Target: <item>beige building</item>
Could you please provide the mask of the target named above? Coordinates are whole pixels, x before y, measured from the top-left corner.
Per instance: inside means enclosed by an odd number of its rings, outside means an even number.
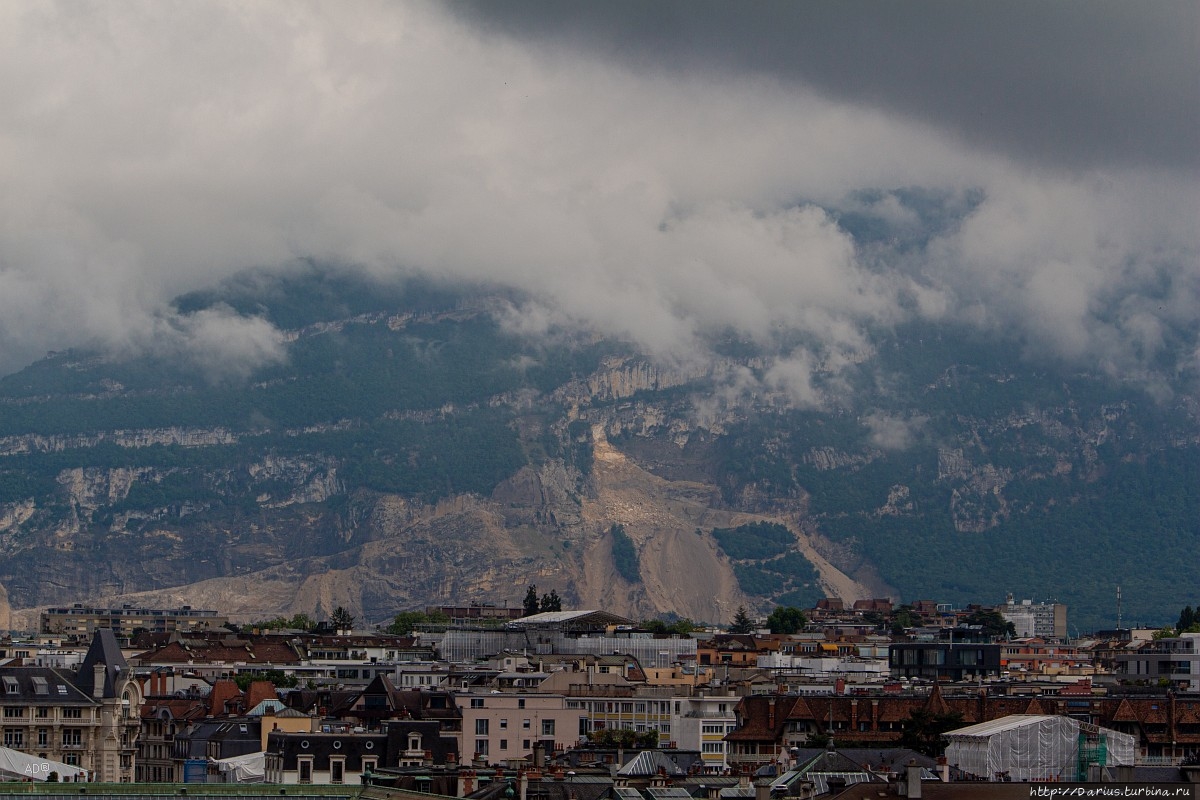
[[[117,608],[88,607],[78,603],[68,607],[51,608],[41,613],[40,628],[42,633],[85,638],[93,636],[96,631],[102,629],[110,629],[120,638],[131,638],[141,631],[153,633],[184,632],[223,628],[229,618],[214,611],[194,609],[189,606],[183,606],[178,609],[161,609],[139,608],[128,605]]]
[[[587,715],[578,709],[569,707],[567,699],[559,695],[548,694],[498,693],[465,693],[455,696],[462,715],[462,728],[460,750],[465,761],[475,757],[492,764],[528,756],[537,742],[552,742],[553,750],[564,750],[575,745],[585,734]]]
[[[0,713],[3,724],[4,746],[32,756],[83,768],[91,772],[94,780],[108,782],[132,782],[134,778],[134,760],[139,725],[140,687],[131,677],[111,629],[97,632],[79,670],[74,672],[47,667],[0,667]]]

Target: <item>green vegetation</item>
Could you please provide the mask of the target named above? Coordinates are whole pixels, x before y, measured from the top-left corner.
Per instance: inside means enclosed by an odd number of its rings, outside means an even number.
[[[944,733],[963,727],[964,721],[961,712],[953,712],[936,714],[921,708],[912,711],[908,719],[902,721],[902,734],[899,745],[911,749],[931,757],[937,757],[944,754],[947,743],[943,738]]]
[[[642,620],[638,627],[646,631],[657,634],[668,635],[689,636],[701,626],[689,619],[682,618],[669,622],[663,619],[656,619]]]
[[[640,732],[627,728],[616,729],[605,728],[592,731],[587,734],[588,741],[591,746],[605,748],[647,749],[656,748],[659,742],[658,732],[654,730]]]
[[[753,621],[750,618],[744,606],[739,606],[735,614],[733,622],[729,627],[729,632],[733,634],[748,634],[754,631]]]
[[[423,612],[413,611],[411,612],[401,612],[396,614],[393,620],[386,629],[387,633],[395,635],[407,635],[413,632],[419,625],[434,624],[445,624],[450,622],[450,617],[440,612],[429,614]]]
[[[251,623],[245,627],[249,629],[274,630],[290,630],[313,631],[317,625],[316,621],[306,614],[299,613],[290,618],[280,617]]]
[[[767,626],[773,634],[793,634],[802,631],[808,620],[800,609],[795,607],[777,606],[767,619]]]
[[[713,530],[713,536],[723,551],[732,559],[762,559],[780,555],[795,542],[795,537],[786,527],[777,523],[756,522],[743,525],[733,529],[717,528]]]
[[[242,672],[234,676],[234,680],[240,690],[244,692],[248,690],[251,683],[258,681],[269,681],[277,688],[292,688],[297,686],[297,678],[293,675],[286,674],[281,671],[272,669],[253,673]]]
[[[612,555],[615,569],[620,576],[629,583],[641,583],[641,577],[639,560],[635,546],[622,525],[613,523],[609,531],[612,541]]]

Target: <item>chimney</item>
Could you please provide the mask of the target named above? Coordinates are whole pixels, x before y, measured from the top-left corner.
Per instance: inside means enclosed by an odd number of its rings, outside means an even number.
[[[755,794],[755,800],[770,800],[771,788],[772,783],[770,779],[763,778],[754,782]]]
[[[937,758],[937,767],[941,781],[944,783],[949,783],[949,768],[947,759],[944,755]]]
[[[465,797],[475,791],[475,784],[476,774],[474,770],[468,769],[464,769],[459,772],[459,776],[458,797]]]
[[[94,664],[93,669],[94,673],[93,678],[94,682],[93,691],[93,697],[100,698],[104,696],[106,673],[106,666],[103,664]]]
[[[907,795],[910,799],[922,797],[921,768],[913,759],[906,768],[906,781]]]
[[[519,769],[518,780],[519,787],[518,796],[519,800],[527,800],[528,794],[528,776],[525,770],[523,769]]]

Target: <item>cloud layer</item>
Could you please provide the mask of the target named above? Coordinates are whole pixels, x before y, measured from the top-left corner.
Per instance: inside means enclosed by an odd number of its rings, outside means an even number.
[[[422,4],[229,3],[188,6],[158,3],[33,5],[0,7],[0,104],[0,177],[0,371],[17,368],[47,349],[88,342],[118,351],[157,346],[163,341],[202,368],[244,371],[281,357],[278,331],[225,310],[204,318],[179,317],[167,304],[179,292],[210,286],[240,269],[310,258],[357,266],[379,277],[416,272],[512,285],[529,292],[544,323],[567,322],[630,338],[662,358],[695,358],[708,332],[732,329],[765,343],[796,330],[808,344],[772,368],[770,384],[812,403],[811,369],[855,358],[868,347],[865,329],[916,317],[962,320],[1023,335],[1032,347],[1090,366],[1149,369],[1182,337],[1195,358],[1200,291],[1194,174],[1171,169],[1174,150],[1162,145],[1144,159],[1100,156],[1045,169],[1056,148],[1024,160],[1020,148],[988,147],[915,100],[907,110],[779,69],[715,66],[692,73],[600,49],[572,50],[559,38],[517,37]],[[862,189],[885,190],[866,209],[902,232],[925,224],[888,189],[924,186],[956,196],[974,190],[983,199],[919,250],[857,246],[835,217]],[[1017,69],[1015,55],[995,68]]]

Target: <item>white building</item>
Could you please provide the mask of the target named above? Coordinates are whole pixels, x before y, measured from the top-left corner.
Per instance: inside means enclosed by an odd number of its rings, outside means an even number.
[[[671,723],[672,738],[679,749],[700,751],[705,772],[720,774],[730,767],[726,756],[728,745],[724,740],[725,735],[735,730],[737,725],[734,709],[740,698],[732,696],[696,696],[673,699]]]

